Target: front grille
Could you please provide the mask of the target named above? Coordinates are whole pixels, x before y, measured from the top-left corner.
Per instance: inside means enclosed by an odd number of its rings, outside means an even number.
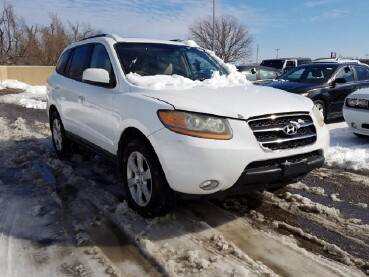
[[[282,167],[284,163],[285,164],[292,163],[296,163],[311,159],[318,158],[322,157],[322,151],[318,150],[319,151],[314,151],[309,153],[301,154],[287,157],[268,160],[262,161],[253,162],[249,164],[246,168],[246,170],[249,169],[254,169],[271,168]]]
[[[267,151],[273,151],[282,150],[306,146],[312,144],[316,141],[316,130],[311,117],[307,112],[289,113],[283,114],[267,115],[251,118],[247,121],[261,147]],[[288,129],[285,128],[292,127],[298,129],[289,134],[288,133]]]

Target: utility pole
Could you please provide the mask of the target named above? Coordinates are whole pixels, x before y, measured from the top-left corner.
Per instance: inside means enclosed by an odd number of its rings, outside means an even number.
[[[369,54],[365,54],[366,58],[367,60],[369,55]]]
[[[256,64],[258,64],[259,48],[259,44],[257,44],[257,48],[256,57]]]
[[[213,0],[213,32],[212,36],[213,34],[212,43],[212,50],[215,51],[215,0]]]
[[[278,53],[280,49],[279,48],[275,49],[276,51],[276,58],[278,58]]]

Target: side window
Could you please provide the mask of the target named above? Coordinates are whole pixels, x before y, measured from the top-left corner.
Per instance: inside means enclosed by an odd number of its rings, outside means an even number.
[[[282,73],[278,71],[276,71],[274,72],[275,78],[276,78],[282,75]]]
[[[252,81],[256,81],[257,79],[256,72],[254,75],[251,71],[251,69],[247,69],[249,70],[246,70],[242,72],[245,76],[247,80]]]
[[[261,68],[259,72],[260,78],[261,80],[272,79],[274,79],[274,72],[269,70],[262,69]]]
[[[206,77],[210,77],[214,71],[218,71],[219,70],[213,62],[209,60],[207,56],[201,56],[196,53],[188,52],[187,55],[188,61],[191,68],[192,73],[195,74],[204,74],[209,75]]]
[[[114,74],[111,62],[107,51],[104,45],[100,44],[95,44],[92,52],[90,64],[90,68],[99,68],[107,70],[111,80],[114,75]]]
[[[64,72],[69,59],[70,55],[72,51],[72,49],[69,49],[63,53],[59,59],[59,60],[56,67],[56,72],[62,75],[64,75]]]
[[[286,67],[292,67],[290,68],[295,67],[295,65],[294,61],[287,61],[286,63]]]
[[[92,45],[90,44],[80,46],[76,47],[73,56],[72,56],[69,68],[68,77],[69,77],[75,80],[80,81],[82,80],[82,74],[84,70],[88,68],[89,64],[90,57]]]
[[[367,68],[363,66],[354,66],[354,67],[356,71],[358,81],[360,81],[369,80],[369,68]]]
[[[345,67],[341,67],[338,71],[335,78],[337,78],[335,79],[341,78],[345,79],[346,83],[353,82],[354,80],[354,76],[353,72],[349,66],[343,66]]]

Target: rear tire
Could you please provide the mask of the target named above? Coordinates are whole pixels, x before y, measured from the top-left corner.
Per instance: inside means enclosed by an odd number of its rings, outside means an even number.
[[[58,158],[63,159],[69,160],[71,157],[73,153],[72,152],[72,144],[71,142],[66,136],[65,130],[63,124],[59,115],[57,112],[53,112],[51,116],[50,125],[52,136],[52,140],[55,151],[58,157]]]
[[[125,147],[122,159],[120,163],[120,169],[122,173],[125,196],[129,206],[131,208],[141,215],[145,217],[161,216],[168,212],[173,206],[173,194],[167,182],[159,161],[153,149],[144,140],[133,140]]]

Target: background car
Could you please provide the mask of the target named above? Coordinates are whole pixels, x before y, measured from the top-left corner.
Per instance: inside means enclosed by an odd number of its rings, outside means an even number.
[[[307,64],[311,62],[311,58],[281,58],[277,59],[271,59],[263,60],[260,65],[263,66],[275,68],[280,70],[285,73],[286,72],[294,68],[303,64]]]
[[[245,66],[237,66],[238,71],[242,72],[245,75],[246,79],[250,81],[255,84],[265,84],[278,77],[282,75],[282,71],[278,69],[262,66],[247,65]]]
[[[299,94],[311,98],[326,119],[342,117],[342,107],[347,96],[358,89],[362,88],[369,87],[369,66],[348,61],[342,62],[336,60],[331,62],[321,62],[302,65],[284,74],[266,85],[272,87],[284,90],[293,93]]]
[[[369,89],[361,89],[349,95],[346,99],[345,104],[343,108],[343,114],[346,122],[350,127],[355,135],[359,137],[369,137]]]

